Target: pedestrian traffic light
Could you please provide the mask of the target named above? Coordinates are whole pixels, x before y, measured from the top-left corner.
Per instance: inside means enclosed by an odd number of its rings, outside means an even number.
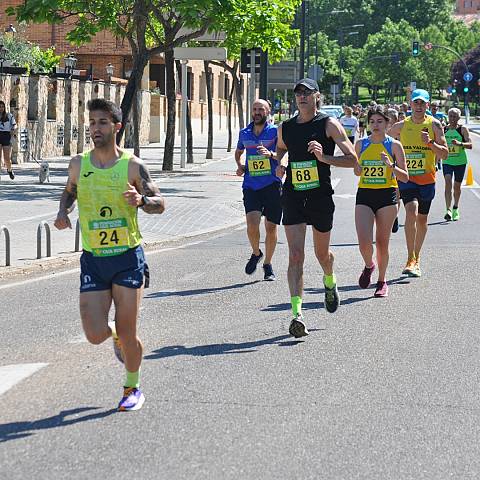
[[[467,87],[466,85],[463,89],[464,93],[468,93],[469,89],[468,85]]]
[[[419,42],[417,41],[413,41],[412,48],[412,55],[414,56],[418,56],[420,52],[419,49]]]

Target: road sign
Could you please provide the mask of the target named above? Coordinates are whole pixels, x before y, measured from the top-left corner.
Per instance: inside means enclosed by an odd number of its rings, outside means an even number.
[[[473,78],[473,76],[471,72],[465,72],[465,74],[463,76],[464,81],[466,82],[470,82]]]
[[[202,35],[194,38],[191,40],[198,42],[223,42],[226,38],[226,32],[207,32]],[[195,30],[188,28],[181,28],[176,35],[176,39],[182,36],[192,34]]]
[[[255,73],[260,73],[261,54],[262,52],[260,48],[251,49],[241,48],[241,56],[240,73],[251,73],[251,63],[252,51],[254,51],[255,63]]]
[[[308,70],[308,77],[318,82],[322,79],[324,71],[322,67],[319,65],[311,65]]]
[[[227,53],[225,48],[215,47],[178,47],[174,49],[174,55],[175,59],[182,60],[212,60],[225,61],[227,58]]]

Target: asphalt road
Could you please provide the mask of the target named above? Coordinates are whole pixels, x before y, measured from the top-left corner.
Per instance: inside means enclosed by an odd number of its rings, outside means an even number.
[[[250,254],[243,226],[148,254],[153,284],[145,292],[139,330],[145,345],[141,384],[147,400],[141,412],[116,413],[124,373],[113,355],[111,342],[95,347],[85,342],[78,322],[78,270],[0,283],[2,314],[0,318],[0,372],[13,386],[1,385],[0,462],[3,479],[73,478],[198,479],[476,479],[480,476],[479,295],[480,238],[478,225],[479,189],[464,189],[460,222],[443,222],[442,178],[431,213],[431,223],[422,258],[423,278],[413,280],[400,275],[406,258],[403,229],[392,237],[389,273],[390,295],[388,299],[373,299],[373,288],[362,290],[356,285],[362,266],[353,222],[355,181],[350,171],[336,169],[336,215],[332,240],[342,305],[334,315],[324,310],[321,273],[313,255],[311,236],[307,238],[304,309],[311,335],[300,342],[287,335],[291,316],[286,278],[287,248],[282,228],[274,263],[277,282],[263,282],[260,270],[249,278],[242,272]]]

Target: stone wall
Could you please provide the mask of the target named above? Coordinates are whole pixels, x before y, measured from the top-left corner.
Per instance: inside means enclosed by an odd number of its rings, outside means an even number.
[[[89,117],[87,107],[88,100],[92,98],[92,82],[88,81],[80,82],[79,87],[78,112],[78,130],[77,153],[81,153],[85,150],[91,148],[90,134],[89,129]]]
[[[81,81],[74,79],[52,78],[46,76],[0,75],[0,98],[7,104],[7,110],[13,113],[17,122],[18,130],[12,141],[12,159],[15,164],[52,157],[75,155],[91,148],[87,104],[90,99],[106,97],[120,105],[125,92],[125,85],[112,83]],[[140,145],[149,144],[150,126],[150,91],[141,90],[138,98],[140,125]],[[122,141],[122,146],[129,143]],[[132,130],[128,128],[127,135]]]

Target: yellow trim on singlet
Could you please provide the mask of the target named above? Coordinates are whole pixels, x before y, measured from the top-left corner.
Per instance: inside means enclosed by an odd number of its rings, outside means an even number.
[[[394,163],[394,160],[388,151],[383,142],[381,143],[370,143],[361,154],[359,159],[359,163],[362,168],[362,173],[359,180],[358,187],[361,188],[373,189],[394,188],[398,188],[397,179],[392,171],[381,159],[381,153],[384,152],[388,157],[390,162]]]
[[[91,152],[87,152],[82,155],[80,173],[77,189],[77,194],[83,249],[92,253],[96,256],[111,256],[118,255],[141,244],[141,236],[138,225],[137,216],[137,208],[129,206],[122,194],[128,189],[128,172],[131,155],[125,151],[118,161],[110,168],[100,169],[94,166],[91,161]]]
[[[421,135],[422,129],[427,129],[431,139],[434,139],[433,123],[434,119],[430,116],[426,116],[424,121],[420,124],[414,123],[411,117],[406,118],[400,134],[400,140],[403,146],[409,175],[411,182],[421,185],[430,184],[435,182],[435,155],[431,148],[422,141]]]

